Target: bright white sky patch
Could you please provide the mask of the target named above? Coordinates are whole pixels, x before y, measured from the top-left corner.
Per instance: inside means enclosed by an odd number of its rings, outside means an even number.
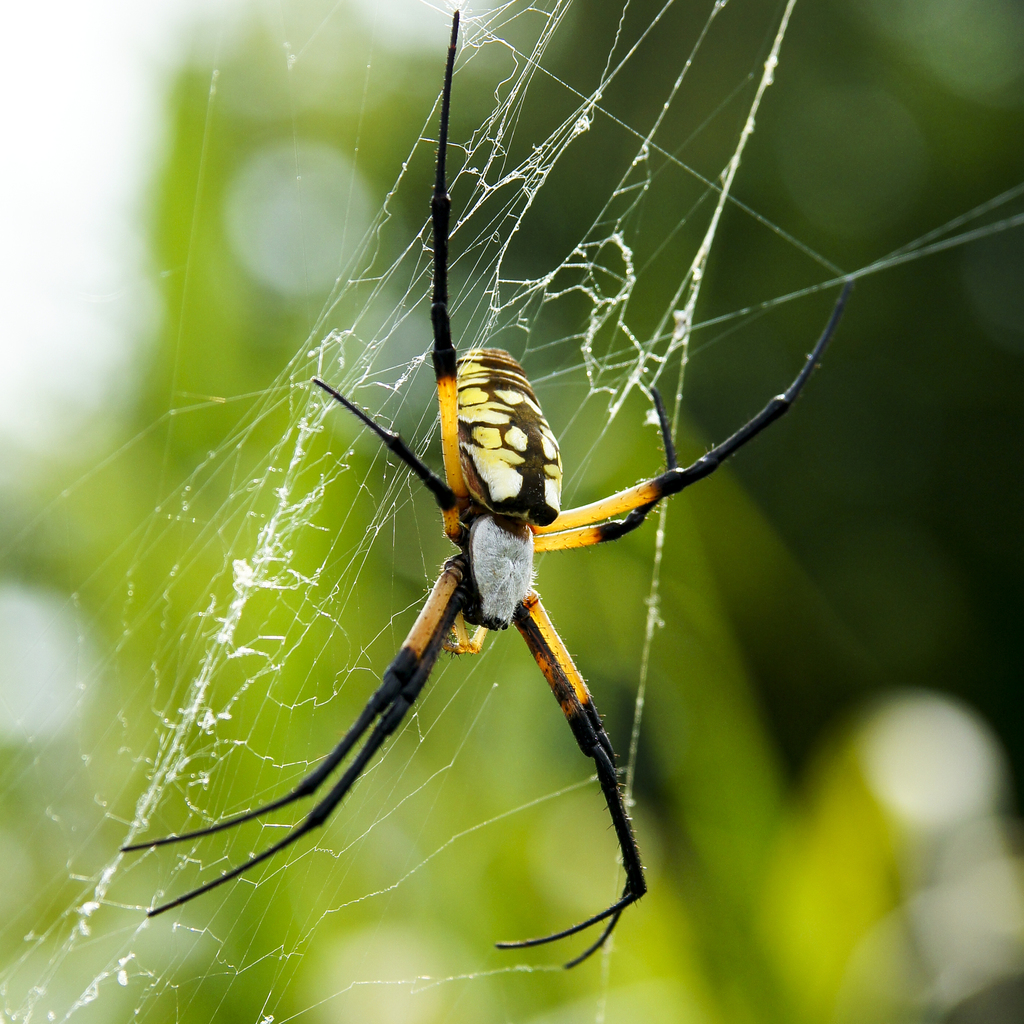
[[[92,664],[87,647],[83,644],[75,619],[63,597],[41,590],[13,585],[0,588],[0,739],[21,741],[50,736],[63,730],[73,722]]]
[[[0,65],[0,95],[4,96],[5,158],[0,163],[0,219],[4,225],[0,267],[0,448],[14,463],[0,467],[0,479],[24,467],[24,455],[83,443],[83,429],[97,412],[129,394],[134,351],[150,337],[159,313],[145,237],[145,194],[157,166],[166,123],[165,102],[169,82],[203,19],[212,24],[204,36],[213,47],[224,44],[243,0],[228,0],[212,5],[193,0],[155,0],[137,5],[126,0],[100,0],[86,4],[62,0],[55,4],[15,4],[5,10],[5,32],[12,44]],[[421,31],[449,17],[423,4],[395,1],[376,10],[381,36],[404,45],[434,45],[436,34]],[[323,177],[318,164],[308,185],[314,192]],[[319,288],[328,275],[322,260],[316,267]],[[364,203],[357,185],[348,203]],[[360,215],[347,225],[360,227]]]
[[[147,264],[143,198],[157,162],[165,124],[164,103],[167,84],[202,7],[187,0],[154,0],[141,4],[112,0],[84,4],[65,1],[54,4],[14,4],[5,9],[5,32],[11,44],[0,66],[0,95],[4,96],[5,158],[0,163],[0,216],[4,225],[0,259],[0,450],[45,451],[79,441],[82,427],[96,411],[126,394],[133,350],[153,331],[157,305]]]

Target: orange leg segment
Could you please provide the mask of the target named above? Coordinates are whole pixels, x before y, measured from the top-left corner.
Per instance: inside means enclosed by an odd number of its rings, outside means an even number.
[[[601,922],[607,922],[596,940],[581,954],[564,966],[569,969],[589,957],[605,943],[624,909],[645,894],[646,886],[640,855],[622,797],[614,764],[615,755],[589,691],[545,611],[537,594],[531,592],[517,610],[514,621],[540,667],[561,707],[582,752],[593,759],[621,851],[626,880],[621,897],[609,907],[572,927],[545,937],[517,942],[498,943],[498,948],[523,948],[544,944],[570,936]]]

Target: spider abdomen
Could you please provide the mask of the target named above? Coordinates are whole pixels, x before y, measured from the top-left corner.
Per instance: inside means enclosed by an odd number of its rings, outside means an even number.
[[[505,629],[511,621],[515,610],[531,591],[533,575],[533,534],[525,523],[506,520],[500,522],[490,515],[481,515],[473,524],[470,531],[469,550],[471,571],[480,607],[467,609],[467,621],[494,629]]]
[[[551,524],[560,512],[562,469],[558,445],[522,368],[507,352],[497,349],[475,349],[459,359],[457,377],[459,443],[461,467],[470,495],[489,511],[540,526]]]

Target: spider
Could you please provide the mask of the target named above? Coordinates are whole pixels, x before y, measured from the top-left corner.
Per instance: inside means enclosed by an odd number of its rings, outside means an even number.
[[[450,201],[445,177],[450,97],[459,23],[459,12],[454,13],[443,84],[436,176],[431,202],[433,238],[433,361],[437,383],[445,479],[441,479],[394,433],[381,426],[321,378],[312,381],[361,420],[429,488],[441,510],[445,534],[459,550],[445,564],[409,634],[355,723],[319,766],[286,795],[256,809],[199,830],[121,847],[128,852],[204,837],[267,814],[316,793],[370,730],[367,738],[333,787],[285,837],[217,878],[147,912],[152,917],[177,907],[255,867],[323,824],[412,706],[426,683],[443,648],[454,653],[480,653],[486,632],[516,626],[544,674],[583,754],[593,759],[621,853],[626,881],[620,897],[607,908],[570,927],[544,937],[496,944],[500,949],[519,949],[555,942],[605,922],[597,939],[564,967],[581,963],[604,945],[625,909],[645,895],[647,888],[641,858],[619,784],[613,748],[587,686],[563,644],[532,585],[534,553],[583,547],[616,540],[640,526],[657,503],[703,478],[790,408],[823,354],[839,322],[852,282],[847,280],[823,332],[793,383],[739,430],[688,467],[679,468],[664,407],[656,388],[650,388],[661,430],[667,465],[662,474],[597,502],[561,512],[562,466],[558,446],[521,366],[505,350],[475,349],[458,358],[451,338],[447,288]],[[477,627],[471,638],[466,625]]]

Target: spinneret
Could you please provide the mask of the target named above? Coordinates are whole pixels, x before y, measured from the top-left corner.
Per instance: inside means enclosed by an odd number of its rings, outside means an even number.
[[[562,467],[558,444],[542,412],[534,392],[520,365],[505,351],[498,349],[475,349],[459,359],[457,381],[459,446],[462,472],[471,497],[489,511],[540,527],[553,523],[560,511]]]

